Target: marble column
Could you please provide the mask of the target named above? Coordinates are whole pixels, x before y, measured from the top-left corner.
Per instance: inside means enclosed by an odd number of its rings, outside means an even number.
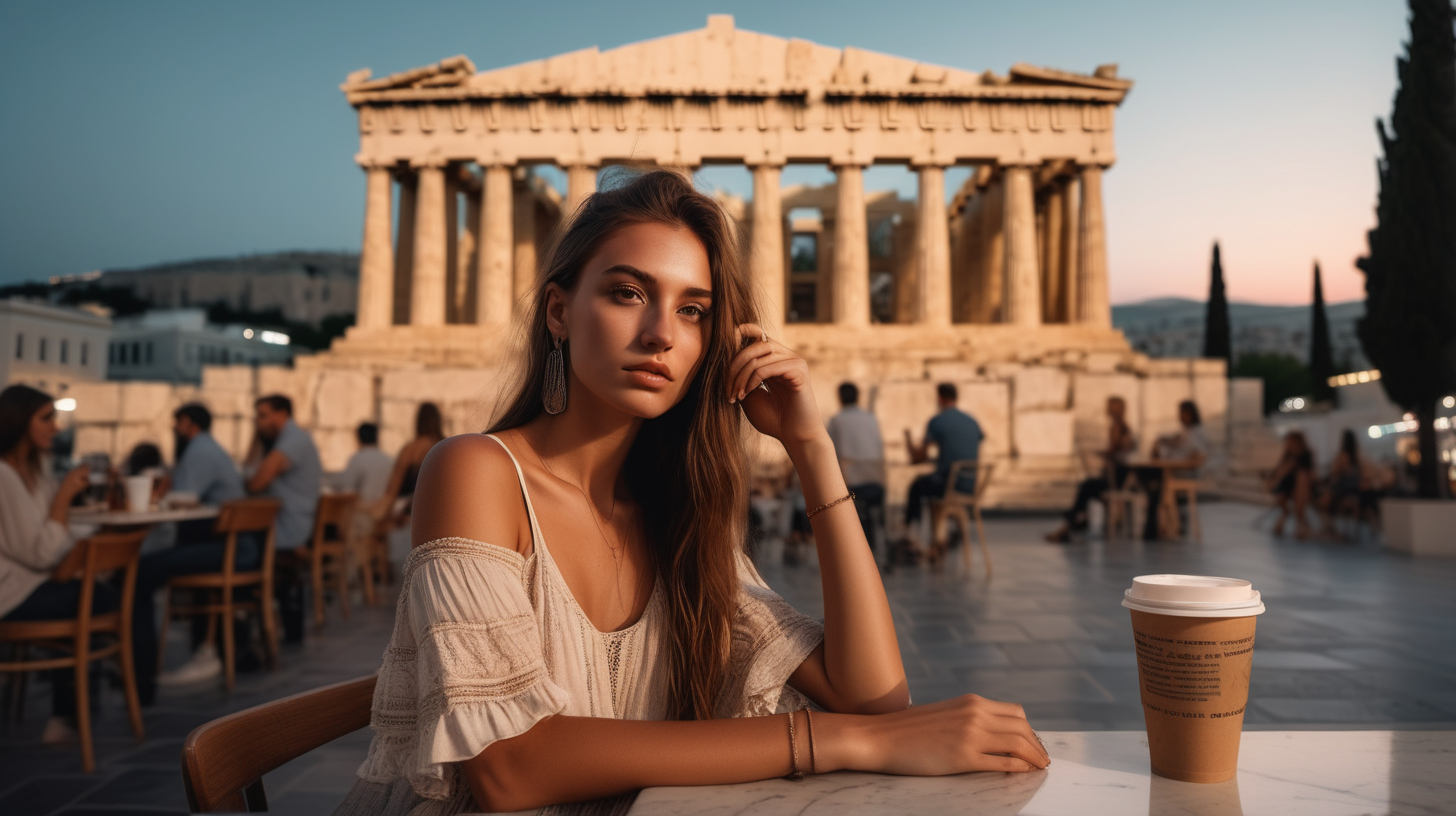
[[[972,311],[972,323],[993,323],[1001,321],[1004,304],[1005,224],[1005,191],[1004,176],[998,176],[990,180],[987,186],[980,195],[983,199],[983,209],[979,218],[982,228],[980,245],[981,251],[979,267],[973,279],[974,284],[972,288],[976,296]]]
[[[1079,297],[1078,293],[1081,202],[1081,180],[1075,175],[1065,181],[1062,196],[1064,213],[1062,218],[1063,236],[1061,251],[1061,285],[1063,289],[1063,320],[1069,323],[1076,322]]]
[[[1031,167],[1012,165],[1005,168],[1005,262],[1003,323],[1025,326],[1035,326],[1041,323],[1040,271],[1037,254],[1036,225]]]
[[[567,181],[567,193],[562,212],[563,219],[569,219],[574,216],[581,203],[597,190],[597,167],[584,164],[573,164],[566,167]]]
[[[917,211],[916,276],[917,280],[915,317],[917,323],[932,326],[949,326],[951,322],[951,285],[948,223],[944,187],[944,168],[938,165],[926,165],[918,168],[918,207]]]
[[[1094,164],[1081,168],[1081,202],[1077,291],[1077,322],[1107,328],[1111,328],[1111,321],[1105,231],[1105,220],[1102,198],[1102,168]]]
[[[767,332],[775,332],[786,323],[786,293],[787,285],[784,261],[783,218],[780,183],[781,165],[764,163],[752,167],[753,189],[750,262],[753,279],[757,287],[761,305],[760,321]]]
[[[1060,182],[1054,180],[1045,202],[1042,265],[1043,316],[1045,321],[1051,323],[1065,322],[1065,292],[1063,287],[1062,250],[1064,206],[1062,200],[1064,193]]]
[[[476,314],[478,324],[499,328],[507,327],[511,321],[514,298],[514,277],[513,210],[512,167],[505,165],[485,165],[483,179],[483,204],[481,218]]]
[[[390,164],[371,163],[366,165],[366,200],[363,241],[361,249],[356,326],[362,330],[376,330],[392,324],[393,276],[394,268],[392,238],[392,223],[393,187]]]
[[[406,171],[399,174],[399,210],[396,229],[395,260],[392,313],[392,322],[397,325],[406,325],[410,324],[415,237],[417,189],[418,175],[412,172]]]
[[[477,322],[478,276],[482,219],[481,210],[483,191],[472,183],[465,191],[465,215],[459,245],[459,262],[455,295],[459,313],[459,322],[469,324]]]
[[[444,174],[445,186],[445,235],[446,241],[445,264],[445,322],[452,324],[460,322],[461,304],[456,298],[457,288],[460,282],[459,275],[459,197],[461,186],[457,166],[447,166]]]
[[[537,273],[536,218],[537,203],[530,174],[526,168],[518,168],[516,172],[519,177],[514,182],[513,233],[513,266],[514,270],[513,303],[525,304],[534,287]]]
[[[837,184],[836,228],[834,233],[833,322],[837,325],[851,327],[867,326],[870,321],[870,299],[867,218],[863,181],[863,166],[850,164],[836,167]]]
[[[435,326],[444,324],[447,243],[446,228],[446,186],[443,161],[428,161],[417,168],[418,177],[413,262],[413,283],[411,297],[410,324],[417,326]]]

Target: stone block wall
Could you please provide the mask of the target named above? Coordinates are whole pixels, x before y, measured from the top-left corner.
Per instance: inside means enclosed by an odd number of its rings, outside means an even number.
[[[1008,355],[999,336],[990,347],[999,359],[979,359],[965,349],[935,347],[843,349],[832,343],[805,343],[815,394],[826,421],[838,409],[837,386],[846,379],[860,386],[862,404],[876,413],[885,439],[891,502],[901,502],[910,481],[927,466],[911,466],[903,438],[907,428],[918,443],[935,408],[937,382],[955,382],[961,408],[976,417],[986,435],[983,456],[998,462],[987,502],[993,506],[1054,508],[1065,504],[1084,473],[1081,454],[1104,446],[1106,437],[1105,400],[1117,394],[1127,402],[1129,419],[1144,452],[1156,436],[1177,430],[1177,402],[1191,397],[1198,400],[1217,462],[1238,467],[1246,459],[1224,453],[1231,442],[1237,450],[1262,421],[1258,396],[1245,381],[1235,381],[1231,396],[1222,361],[1152,360],[1134,352],[1060,350]],[[188,400],[199,399],[214,411],[214,435],[235,458],[242,460],[251,442],[253,403],[261,395],[282,392],[294,401],[296,420],[313,434],[326,469],[341,469],[356,447],[354,433],[360,421],[379,422],[381,447],[392,454],[413,436],[416,410],[427,400],[442,408],[446,435],[485,430],[515,371],[500,363],[454,367],[427,367],[407,362],[365,365],[322,356],[300,359],[295,368],[230,366],[205,368],[201,388],[149,383],[98,383],[77,388],[77,454],[101,450],[120,458],[138,441],[155,441],[171,461],[171,411]],[[770,442],[758,446],[763,460],[783,459],[782,447]]]

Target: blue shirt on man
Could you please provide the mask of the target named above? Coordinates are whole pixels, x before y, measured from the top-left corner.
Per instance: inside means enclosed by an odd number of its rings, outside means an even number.
[[[979,451],[984,435],[978,423],[974,418],[954,407],[948,407],[929,420],[926,431],[926,441],[935,443],[937,447],[936,475],[947,479],[953,463],[962,460],[974,460],[979,458]],[[968,491],[974,488],[975,471],[958,478],[957,490]]]
[[[232,459],[209,432],[199,432],[187,443],[172,472],[172,482],[174,490],[195,493],[201,503],[214,506],[245,497],[245,489],[241,476]]]
[[[282,502],[276,523],[276,547],[280,550],[295,549],[308,543],[312,533],[317,504],[321,493],[322,468],[318,450],[309,434],[290,419],[283,426],[271,450],[280,452],[288,461],[288,467],[272,479],[263,494]]]

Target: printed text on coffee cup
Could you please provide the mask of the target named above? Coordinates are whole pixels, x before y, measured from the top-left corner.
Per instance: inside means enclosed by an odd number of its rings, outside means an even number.
[[[1232,640],[1184,640],[1159,637],[1135,630],[1136,648],[1145,690],[1148,694],[1178,702],[1205,702],[1222,696],[1220,661],[1252,652],[1253,636]],[[1204,715],[1167,711],[1149,704],[1148,709],[1175,716],[1213,719],[1242,713],[1242,706],[1236,711]]]

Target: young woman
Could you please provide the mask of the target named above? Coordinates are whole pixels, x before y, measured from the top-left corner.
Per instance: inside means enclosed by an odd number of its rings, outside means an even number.
[[[1297,539],[1307,539],[1310,533],[1305,512],[1311,499],[1315,469],[1313,454],[1303,433],[1297,429],[1285,433],[1281,458],[1266,481],[1266,488],[1274,497],[1281,512],[1273,531],[1276,536],[1283,536],[1286,521],[1292,513],[1295,520]]]
[[[1044,768],[1049,760],[1019,706],[968,696],[912,709],[888,603],[808,381],[806,362],[756,325],[749,284],[729,221],[716,203],[675,174],[659,170],[588,198],[552,251],[535,292],[523,381],[489,434],[452,437],[433,449],[422,467],[396,628],[375,691],[372,749],[339,813],[449,814],[467,810],[512,811],[620,794],[647,786],[717,784],[844,769],[923,775]],[[746,424],[783,442],[801,477],[818,547],[826,617],[823,626],[799,614],[767,588],[742,553],[747,510]],[[809,720],[805,696],[823,709]]]
[[[72,549],[74,542],[67,525],[67,513],[74,498],[88,487],[88,468],[81,466],[69,471],[59,483],[48,473],[47,464],[52,442],[59,430],[52,397],[26,385],[13,385],[0,392],[0,620],[25,621],[72,618],[77,615],[82,583],[78,581],[58,582],[50,579],[50,573]],[[60,669],[52,671],[52,716],[41,738],[47,744],[68,741],[74,737],[75,699],[74,672]],[[119,600],[111,585],[97,584],[93,598],[95,613],[115,611]]]
[[[396,458],[386,489],[374,506],[373,513],[376,519],[387,520],[391,528],[401,526],[408,522],[412,508],[412,501],[422,464],[430,450],[444,438],[442,413],[434,403],[424,402],[417,408],[416,423],[416,436],[402,448]],[[399,498],[409,499],[396,511],[394,506]]]

